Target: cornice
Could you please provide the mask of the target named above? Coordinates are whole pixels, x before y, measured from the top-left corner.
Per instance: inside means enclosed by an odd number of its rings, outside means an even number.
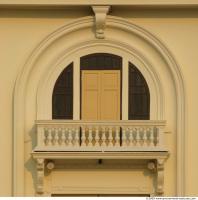
[[[49,7],[54,8],[61,7],[76,6],[92,6],[99,5],[106,6],[104,5],[119,6],[123,6],[144,7],[163,7],[178,8],[182,7],[183,8],[193,8],[197,7],[198,9],[198,0],[164,0],[166,1],[158,0],[149,0],[151,1],[145,0],[94,0],[83,0],[85,1],[79,0],[0,0],[0,8],[20,8]]]

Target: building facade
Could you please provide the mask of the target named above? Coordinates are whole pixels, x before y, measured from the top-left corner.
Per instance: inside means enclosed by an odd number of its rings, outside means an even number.
[[[102,1],[98,2],[89,0],[83,2],[79,0],[67,1],[30,1],[16,0],[14,4],[10,1],[0,0],[0,36],[1,52],[0,67],[1,111],[0,120],[1,140],[0,196],[7,196],[158,196],[197,196],[198,192],[197,186],[198,172],[197,143],[196,124],[197,104],[198,42],[197,38],[198,30],[198,2],[194,1],[141,1]]]

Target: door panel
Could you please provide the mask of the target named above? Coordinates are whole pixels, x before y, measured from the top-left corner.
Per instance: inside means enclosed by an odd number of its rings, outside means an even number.
[[[101,96],[101,119],[104,120],[119,120],[120,118],[120,71],[112,71],[108,70],[106,71],[102,71],[101,74],[101,86],[102,84],[101,91],[102,95]]]
[[[117,95],[117,91],[103,91],[102,105],[101,110],[101,120],[118,120],[120,119],[119,108],[118,109],[119,105],[119,100],[118,102],[119,96]]]
[[[83,71],[82,74],[82,119],[86,120],[93,119],[91,120],[96,120],[99,118],[100,112],[99,114],[100,96],[100,73],[99,73],[96,71]]]
[[[83,70],[82,73],[82,119],[85,120],[119,120],[120,118],[120,71],[116,70]]]

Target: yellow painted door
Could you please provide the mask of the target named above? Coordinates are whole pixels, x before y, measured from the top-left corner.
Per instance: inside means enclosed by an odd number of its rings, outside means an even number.
[[[119,120],[120,118],[120,71],[118,70],[83,70],[82,73],[82,115],[81,115],[83,120]]]

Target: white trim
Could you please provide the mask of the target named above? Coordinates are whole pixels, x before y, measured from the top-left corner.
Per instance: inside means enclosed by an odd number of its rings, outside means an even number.
[[[78,58],[76,58],[73,63],[73,92],[74,90],[73,97],[73,119],[76,120],[80,120],[80,59]]]
[[[122,59],[122,120],[127,120],[128,118],[128,80],[129,64],[129,60],[124,57]]]
[[[157,159],[165,159],[168,157],[169,153],[170,152],[164,151],[160,152],[104,152],[106,153],[102,152],[32,152],[32,154],[35,159],[40,159],[38,158],[45,159],[69,159],[144,159],[148,160]]]
[[[49,46],[55,42],[57,42],[61,36],[64,36],[72,31],[76,31],[85,28],[89,28],[93,26],[93,17],[88,17],[84,18],[81,18],[62,27],[56,31],[45,38],[38,46],[33,52],[27,60],[22,69],[16,81],[15,89],[14,94],[14,147],[13,180],[14,178],[13,192],[15,196],[24,196],[24,188],[25,184],[24,179],[24,174],[25,170],[24,165],[24,137],[26,133],[25,126],[25,108],[27,97],[26,91],[27,93],[28,82],[33,74],[33,69],[35,69],[35,61],[38,61],[39,59]],[[185,94],[182,75],[179,67],[176,62],[174,57],[164,45],[161,41],[147,31],[123,19],[116,17],[107,17],[107,24],[106,29],[110,28],[113,29],[118,30],[118,29],[126,32],[130,32],[131,35],[137,35],[145,41],[160,54],[162,58],[166,63],[175,86],[176,98],[177,114],[176,112],[177,120],[177,195],[181,196],[185,196],[184,186],[185,180],[185,110]],[[153,75],[155,72],[151,65],[148,70],[152,70]],[[129,52],[133,50],[130,45],[128,45],[129,49],[128,50]],[[67,51],[72,53],[68,46]],[[126,45],[121,42],[120,43],[121,46]],[[42,75],[44,76],[46,72],[43,72]],[[75,59],[71,58],[70,62]],[[120,49],[119,44],[117,49]],[[139,57],[144,58],[142,55]],[[103,42],[109,42],[104,40]],[[58,75],[56,73],[56,78]],[[94,42],[97,44],[97,41]],[[157,76],[154,77],[157,79]],[[41,85],[40,83],[37,85]],[[159,87],[159,91],[161,91]],[[163,101],[163,97],[161,100]]]
[[[55,0],[51,1],[47,0],[36,0],[32,1],[22,0],[0,0],[0,7],[14,7],[18,8],[25,7],[48,7],[57,6],[61,7],[66,6],[83,6],[88,5],[86,6],[95,5],[113,5],[132,6],[139,6],[144,7],[149,6],[156,7],[163,7],[161,6],[168,7],[193,7],[198,6],[198,4],[196,0],[167,0],[165,1],[153,0],[147,1],[149,0],[132,0],[134,1],[128,0],[122,0],[124,1],[116,0],[100,0],[100,2],[96,2],[95,0],[86,0],[82,2],[82,0],[64,0],[66,1]]]

